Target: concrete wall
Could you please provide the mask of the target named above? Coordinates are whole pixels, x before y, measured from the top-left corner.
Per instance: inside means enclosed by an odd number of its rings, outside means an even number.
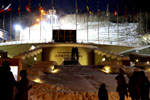
[[[117,60],[117,58],[106,57],[106,54],[105,56],[95,53],[94,60],[95,58],[94,63],[94,65],[107,64],[115,64],[122,65],[122,60]],[[104,63],[102,60],[102,58],[105,58],[106,59]]]
[[[25,69],[29,66],[33,64],[37,61],[41,61],[42,59],[42,53],[40,53],[38,54],[30,57],[28,58],[27,56],[25,60],[22,60],[23,65],[23,69]],[[35,57],[38,59],[34,60],[34,58]]]

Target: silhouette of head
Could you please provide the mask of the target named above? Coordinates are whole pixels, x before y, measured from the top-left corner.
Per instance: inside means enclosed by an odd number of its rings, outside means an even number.
[[[120,68],[119,67],[119,72],[120,74],[124,74],[124,70]]]
[[[142,78],[145,78],[146,77],[144,71],[141,71],[139,72]]]
[[[103,82],[101,85],[102,88],[105,88],[106,86]]]
[[[27,77],[27,73],[26,70],[22,70],[20,71],[20,75],[22,78],[26,78]]]
[[[2,66],[4,70],[10,70],[10,63],[8,61],[4,61],[3,63],[2,61]]]
[[[136,67],[135,72],[139,72],[140,70],[141,69],[137,68]]]

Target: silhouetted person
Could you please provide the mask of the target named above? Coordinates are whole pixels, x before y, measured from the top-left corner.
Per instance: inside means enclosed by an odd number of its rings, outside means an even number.
[[[79,52],[77,47],[74,47],[72,48],[71,61],[76,62],[78,62],[79,58]]]
[[[116,89],[120,97],[120,100],[125,100],[125,94],[128,98],[127,85],[124,75],[124,72],[120,67],[119,71],[119,75],[117,75],[115,79],[117,80],[117,89]]]
[[[77,47],[73,48],[75,49],[75,52],[76,60],[74,60],[78,62],[79,58],[79,52]]]
[[[99,90],[98,91],[98,99],[101,100],[108,100],[108,95],[107,91],[106,86],[103,82],[100,86]]]
[[[145,75],[144,71],[140,71],[139,74],[139,81],[141,85],[140,87],[141,91],[141,100],[149,100],[149,81],[147,77]]]
[[[141,81],[138,80],[140,80],[139,77],[139,71],[137,70],[135,70],[129,80],[129,86],[128,91],[129,89],[130,96],[132,99],[133,100],[140,100],[141,98]]]
[[[27,74],[26,70],[21,70],[20,72],[21,80],[17,83],[16,87],[18,91],[16,95],[15,100],[28,100],[28,90],[32,87],[30,86],[29,85],[29,80],[27,78]]]
[[[8,61],[4,61],[2,64],[2,66],[0,68],[0,100],[13,100],[13,90],[15,83],[16,82],[14,77],[11,71],[10,70],[10,63]]]
[[[71,61],[73,61],[74,63],[75,59],[75,47],[72,48],[71,57]]]

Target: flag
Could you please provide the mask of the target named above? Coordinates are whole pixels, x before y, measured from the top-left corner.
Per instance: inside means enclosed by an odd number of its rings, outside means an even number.
[[[89,15],[90,14],[92,13],[90,9],[88,4],[88,0],[87,0],[87,4],[86,7]]]
[[[109,4],[107,4],[107,7],[106,16],[109,16]]]
[[[20,14],[20,5],[18,8],[18,14]]]
[[[11,4],[9,4],[5,9],[4,7],[4,12],[9,12],[11,9]]]
[[[39,5],[39,11],[41,14],[42,15],[46,15],[46,13],[42,7],[40,3]],[[53,13],[53,10],[52,11]]]
[[[124,16],[125,20],[127,17],[127,7],[125,9]]]
[[[76,0],[75,9],[76,9],[76,13],[78,13],[78,9],[77,0]]]
[[[26,7],[26,11],[31,12],[30,3],[31,0],[29,0],[28,5]]]
[[[41,1],[39,4],[39,11],[41,11],[43,9],[41,5]]]
[[[136,15],[135,10],[132,15],[133,16],[133,20],[135,23],[136,19]]]
[[[39,11],[41,11],[43,9],[40,5],[39,7]]]
[[[28,6],[27,4],[26,9],[29,13],[30,11],[31,13],[31,9],[29,5]]]
[[[0,9],[0,13],[4,12],[4,10],[2,9]]]
[[[0,8],[0,13],[3,12],[7,12],[11,11],[11,4],[8,5],[8,6],[4,8],[4,6],[2,6],[1,10]]]
[[[0,14],[2,12],[4,12],[4,5],[3,5],[0,10]]]
[[[99,17],[100,15],[100,9],[98,9],[98,13],[97,13]]]
[[[52,6],[51,4],[53,11],[54,9],[54,2],[55,1],[51,0],[52,4]]]
[[[115,10],[113,14],[113,16],[116,16],[117,14],[117,10]]]

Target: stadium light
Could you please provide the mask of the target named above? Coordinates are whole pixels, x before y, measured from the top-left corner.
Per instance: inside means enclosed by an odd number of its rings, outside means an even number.
[[[40,22],[40,19],[38,18],[37,17],[36,22]]]
[[[40,9],[41,15],[46,15],[46,13],[42,8],[41,11]]]
[[[17,24],[14,26],[16,31],[22,31],[22,29],[21,25]]]

